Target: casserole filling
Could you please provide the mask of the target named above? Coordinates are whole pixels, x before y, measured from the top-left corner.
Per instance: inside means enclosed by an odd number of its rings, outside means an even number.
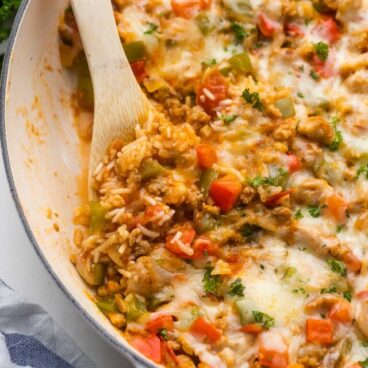
[[[319,1],[265,0],[115,0],[113,4],[118,31],[125,51],[137,80],[158,112],[136,129],[137,140],[123,147],[121,142],[113,142],[92,179],[99,200],[80,205],[74,216],[76,253],[72,260],[82,278],[94,291],[95,304],[122,333],[132,346],[154,362],[169,367],[261,367],[280,368],[368,366],[368,281],[367,277],[368,219],[368,72],[368,2],[364,0]],[[67,9],[60,25],[60,51],[62,64],[77,74],[76,106],[79,116],[78,130],[82,139],[90,140],[93,105],[92,85],[72,10]]]

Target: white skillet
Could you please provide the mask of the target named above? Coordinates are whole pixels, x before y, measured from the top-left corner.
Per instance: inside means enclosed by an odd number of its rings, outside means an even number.
[[[87,289],[70,262],[69,257],[73,251],[72,235],[73,231],[72,219],[73,209],[79,204],[77,178],[81,170],[81,151],[73,121],[70,99],[75,84],[72,76],[61,67],[58,52],[58,25],[62,14],[67,4],[67,0],[24,0],[16,18],[2,72],[0,133],[4,161],[10,187],[16,206],[29,238],[38,254],[58,285],[84,316],[106,340],[134,362],[138,366],[156,366],[129,346],[119,332],[109,322],[88,297]]]

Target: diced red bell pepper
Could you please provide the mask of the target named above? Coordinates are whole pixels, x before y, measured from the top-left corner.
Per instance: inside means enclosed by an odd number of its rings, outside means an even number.
[[[326,79],[330,78],[336,75],[336,73],[334,69],[334,61],[335,59],[333,55],[329,55],[327,60],[325,61],[321,60],[318,56],[314,54],[313,57],[313,65],[314,69],[318,74],[321,78]]]
[[[146,65],[144,60],[140,60],[130,63],[132,70],[135,76],[138,83],[142,83],[144,79],[148,76],[148,73],[146,69]]]
[[[334,194],[327,198],[327,204],[329,211],[331,214],[335,219],[338,224],[344,224],[346,221],[346,211],[348,207],[348,203],[340,196],[336,194]]]
[[[279,333],[268,331],[270,332],[265,332],[260,335],[259,360],[260,365],[271,368],[287,368],[288,364],[288,349],[283,337]]]
[[[287,165],[289,173],[293,173],[300,170],[302,167],[301,163],[298,157],[295,155],[291,153],[287,155]]]
[[[280,24],[270,19],[263,13],[259,13],[257,21],[258,28],[259,28],[262,34],[266,37],[272,37],[275,33],[276,31],[280,29]]]
[[[336,42],[340,39],[341,35],[341,33],[335,19],[331,17],[327,16],[326,15],[319,23],[316,28],[317,33],[330,43],[332,44]]]
[[[139,336],[135,336],[129,343],[137,350],[148,358],[156,363],[161,363],[162,357],[161,341],[156,335],[152,335],[147,337]]]
[[[362,266],[362,261],[359,260],[354,254],[351,250],[347,252],[342,256],[342,260],[346,266],[349,271],[354,272],[359,272]]]
[[[145,326],[146,331],[156,334],[160,329],[173,330],[174,327],[173,318],[171,315],[163,315],[147,322]]]
[[[177,242],[172,242],[172,241],[174,237],[177,233],[173,234],[170,234],[166,239],[166,249],[167,249],[174,254],[182,258],[189,258],[192,256],[193,252],[190,254],[186,254],[186,253],[182,251],[181,247],[179,246]],[[183,243],[185,246],[189,247],[193,241],[195,237],[196,233],[194,229],[190,228],[185,228],[185,227],[180,230],[177,231],[181,231],[181,235],[179,239],[179,241]]]
[[[255,335],[257,335],[264,331],[263,327],[260,325],[256,323],[252,323],[254,324],[248,324],[242,327],[241,327],[240,331],[250,334]]]
[[[303,37],[304,35],[304,33],[302,29],[297,24],[291,23],[287,23],[285,26],[285,31],[287,35],[294,37]]]
[[[313,343],[318,343],[322,345],[329,345],[333,342],[334,326],[331,320],[327,319],[326,320],[318,319],[307,319],[306,324],[306,333],[307,341]]]
[[[209,189],[209,193],[211,197],[214,201],[216,205],[226,212],[232,209],[238,198],[242,190],[242,186],[238,179],[230,175],[221,178],[214,181],[211,185]]]
[[[220,101],[226,99],[228,96],[228,85],[225,79],[217,69],[208,74],[205,78],[200,86],[197,91],[197,104],[203,107],[207,113],[212,113],[214,109],[218,106]]]
[[[265,204],[268,206],[275,206],[279,204],[284,198],[292,193],[292,190],[290,189],[288,190],[282,191],[274,195],[273,195],[266,199]]]
[[[199,334],[204,336],[208,338],[209,341],[214,342],[221,338],[222,334],[215,326],[208,322],[202,317],[200,317],[194,321],[190,328],[191,332]]]
[[[211,145],[207,144],[200,144],[196,146],[197,161],[199,166],[203,169],[207,169],[211,168],[213,164],[217,162],[217,156],[215,148]]]
[[[211,0],[171,0],[171,5],[174,12],[176,16],[182,17],[187,19],[191,19],[192,18],[202,10],[203,10],[207,9],[210,5],[211,4]]]
[[[208,238],[204,236],[199,236],[194,242],[192,247],[194,252],[192,256],[188,257],[190,259],[197,259],[203,257],[204,255],[217,256],[218,256],[219,252],[219,249],[217,245]]]
[[[330,310],[328,316],[328,318],[332,320],[333,321],[335,321],[343,323],[348,323],[352,322],[352,317],[351,306],[347,301],[343,300],[341,300],[341,301],[334,304]]]
[[[364,290],[357,293],[357,295],[358,299],[363,300],[368,299],[368,290]]]

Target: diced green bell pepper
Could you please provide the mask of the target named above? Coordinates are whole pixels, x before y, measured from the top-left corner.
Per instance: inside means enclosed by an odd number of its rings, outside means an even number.
[[[215,27],[214,26],[211,22],[207,14],[205,13],[200,13],[195,17],[195,21],[198,27],[203,35],[207,35],[214,30]]]
[[[199,218],[195,219],[194,223],[194,227],[196,231],[198,234],[202,234],[212,230],[216,228],[216,220],[212,218],[209,214],[205,213],[204,215]]]
[[[76,58],[74,67],[76,71],[77,77],[77,93],[78,103],[81,108],[92,111],[94,107],[94,101],[93,86],[87,62],[84,54]]]
[[[124,300],[126,308],[127,314],[127,321],[135,321],[145,313],[147,312],[147,309],[144,301],[138,296],[134,294],[128,294]]]
[[[252,66],[250,58],[248,53],[246,52],[242,52],[244,53],[237,54],[233,56],[229,59],[229,64],[235,69],[240,72],[244,73],[248,73],[252,72]]]
[[[254,12],[251,5],[249,0],[223,0],[223,1],[225,8],[230,16],[236,20],[243,22],[250,22],[254,21]]]
[[[122,44],[127,58],[129,62],[132,62],[143,59],[145,56],[145,46],[143,42],[144,41],[135,41],[131,42]]]
[[[240,321],[242,325],[244,325],[249,324],[254,322],[254,318],[252,312],[255,309],[253,303],[252,303],[247,299],[239,299],[234,302],[235,308],[239,315]]]
[[[102,206],[100,202],[96,201],[92,201],[89,203],[90,209],[90,232],[93,234],[97,233],[101,231],[105,223],[105,219],[106,209]]]
[[[227,76],[229,75],[232,69],[232,67],[224,67],[219,70],[219,71],[222,75],[226,77]]]
[[[275,105],[280,111],[282,115],[283,118],[289,118],[295,116],[295,111],[292,99],[290,98],[292,97],[287,97],[276,100]]]
[[[103,284],[104,282],[106,270],[106,265],[101,263],[98,263],[91,266],[91,271],[94,277],[95,282],[94,285],[99,286]]]
[[[157,160],[149,159],[145,159],[142,163],[140,167],[140,172],[142,180],[147,180],[152,179],[158,176],[163,174],[165,172],[165,168],[162,166],[160,164]]]
[[[211,169],[209,169],[204,171],[203,171],[200,178],[200,184],[199,182],[201,192],[206,196],[208,195],[208,191],[212,182],[218,178],[218,173]]]
[[[96,301],[96,304],[101,311],[105,313],[118,312],[119,312],[119,310],[114,297],[98,297]]]

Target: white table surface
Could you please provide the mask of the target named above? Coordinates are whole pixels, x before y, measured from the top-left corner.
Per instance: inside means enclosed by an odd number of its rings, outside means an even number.
[[[132,368],[131,364],[102,338],[71,303],[57,286],[50,275],[41,262],[27,237],[19,218],[10,193],[6,177],[2,157],[0,163],[0,237],[1,241],[0,245],[3,257],[0,269],[0,278],[16,291],[20,295],[41,305],[54,319],[74,340],[97,367],[110,368]]]

